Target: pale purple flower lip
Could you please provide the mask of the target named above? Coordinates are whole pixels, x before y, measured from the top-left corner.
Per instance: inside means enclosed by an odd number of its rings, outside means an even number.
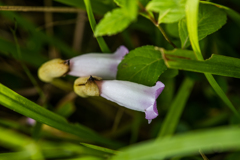
[[[164,88],[165,86],[162,82],[158,81],[155,86],[151,87],[150,87],[135,83],[126,81],[112,80],[107,80],[103,81],[94,81],[96,82],[98,86],[100,91],[100,95],[105,98],[127,108],[134,110],[145,112],[145,118],[149,121],[147,122],[151,123],[152,119],[156,118],[158,115],[156,100]]]
[[[96,76],[101,77],[104,79],[115,79],[116,77],[117,71],[117,67],[125,55],[129,52],[127,48],[123,46],[120,46],[115,52],[114,54],[94,53],[84,54],[70,59],[70,71],[67,73],[70,75],[80,77],[92,75]]]

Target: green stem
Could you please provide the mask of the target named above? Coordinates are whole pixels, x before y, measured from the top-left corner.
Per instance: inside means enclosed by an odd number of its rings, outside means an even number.
[[[27,67],[23,62],[19,61],[22,67],[27,75],[31,82],[37,90],[41,98],[41,100],[42,98],[44,102],[46,98],[43,92],[39,86],[37,82]],[[13,34],[16,45],[17,53],[18,53],[18,57],[21,58],[22,55],[21,52],[17,37],[16,36],[16,27],[15,30],[11,29],[11,30]]]
[[[160,31],[164,37],[166,41],[170,43],[170,45],[171,45],[175,48],[177,48],[177,46],[172,42],[163,29],[160,25],[150,13],[151,12],[147,11],[145,7],[139,2],[138,4],[142,11],[143,12],[147,14],[148,18]]]
[[[96,27],[96,23],[93,13],[90,0],[84,0],[85,6],[86,6],[86,10],[88,15],[88,17],[90,24],[91,27],[94,34],[94,32]],[[102,52],[109,53],[110,53],[110,51],[106,43],[103,38],[104,37],[96,37],[97,40],[100,47],[102,51]]]

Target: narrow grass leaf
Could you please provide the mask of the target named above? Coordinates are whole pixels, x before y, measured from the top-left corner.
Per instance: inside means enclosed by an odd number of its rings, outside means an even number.
[[[203,60],[203,57],[200,48],[198,40],[198,27],[197,23],[198,11],[199,0],[187,0],[186,10],[187,24],[188,31],[191,44],[191,45],[196,56],[198,60]],[[212,75],[208,73],[205,73],[205,75],[208,80],[210,84],[218,95],[223,101],[234,113],[234,114],[240,118],[240,116],[238,112],[233,105],[221,88],[216,81]]]
[[[159,77],[167,68],[164,63],[161,53],[158,49],[153,46],[143,46],[129,52],[121,62],[118,67],[117,79],[121,80],[125,80],[134,82],[146,85],[151,86],[155,84]]]
[[[25,152],[26,156],[30,157],[33,159],[43,159],[43,156],[39,148],[35,142],[33,140],[26,136],[10,130],[0,127],[0,139],[1,145],[2,145],[7,148],[17,151],[22,151]],[[22,152],[18,152],[15,154],[21,154],[18,156],[24,156],[20,153]],[[8,156],[12,156],[10,155],[8,154]],[[0,157],[1,159],[1,154]]]
[[[112,154],[116,154],[119,152],[117,151],[106,148],[94,145],[85,143],[79,143],[86,147],[96,150],[108,153]]]
[[[172,102],[168,112],[167,113],[166,117],[163,122],[161,129],[159,133],[158,138],[161,138],[167,136],[172,136],[174,133],[176,129],[176,127],[179,122],[180,117],[182,114],[184,108],[191,92],[194,84],[194,82],[193,80],[189,78],[185,78],[180,87],[177,94]]]
[[[23,97],[1,84],[0,85],[0,104],[21,114],[31,118],[36,119],[35,120],[48,125],[57,129],[70,133],[78,136],[86,141],[92,141],[100,143],[105,145],[112,146],[116,146],[120,145],[116,143],[102,137],[97,134],[88,128],[79,124],[72,124],[68,123],[66,119],[42,107],[34,103]]]
[[[95,35],[96,35],[95,31],[96,25],[96,23],[93,13],[90,0],[84,0],[85,6],[86,6],[86,10],[88,15],[88,20],[89,18],[90,25],[94,34]],[[109,53],[110,53],[110,51],[106,43],[103,38],[104,37],[96,37],[97,40],[100,47],[102,51],[102,52]]]
[[[35,67],[39,67],[40,65],[46,61],[47,61],[47,57],[44,56],[40,54],[31,54],[33,53],[29,50],[25,48],[21,47],[21,49],[22,53],[23,53],[21,57],[19,57],[17,51],[16,46],[15,44],[11,42],[0,38],[0,54],[11,58],[16,58],[14,59],[20,60],[29,64]]]
[[[216,128],[203,131],[195,131],[184,134],[163,138],[156,141],[154,140],[133,145],[122,149],[117,155],[113,156],[111,160],[139,160],[154,159],[158,159],[167,158],[175,156],[184,156],[196,154],[199,154],[199,150],[205,153],[209,153],[217,151],[221,152],[234,149],[240,149],[240,141],[239,136],[240,132],[240,128],[236,126],[237,127],[228,127]]]

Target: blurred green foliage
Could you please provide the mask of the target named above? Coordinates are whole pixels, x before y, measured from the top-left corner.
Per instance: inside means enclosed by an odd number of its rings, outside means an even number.
[[[240,110],[240,85],[238,77],[239,71],[238,63],[240,56],[240,24],[240,1],[236,0],[225,1],[221,0],[203,1],[199,8],[204,19],[198,25],[199,40],[191,41],[200,46],[201,52],[192,46],[188,37],[192,35],[187,29],[188,23],[185,17],[184,4],[190,2],[179,0],[179,4],[173,4],[167,1],[160,4],[161,8],[156,7],[159,0],[139,0],[136,8],[136,0],[128,5],[127,0],[86,0],[91,8],[90,12],[94,17],[86,13],[86,7],[84,1],[67,0],[54,0],[50,6],[55,7],[76,7],[82,9],[77,13],[24,12],[0,11],[0,134],[0,159],[74,159],[85,160],[118,159],[180,159],[184,160],[203,159],[199,152],[199,148],[209,159],[220,160],[235,160],[240,158],[239,126],[240,121],[237,115]],[[159,115],[149,126],[142,113],[123,108],[114,103],[99,97],[82,98],[75,95],[72,91],[72,85],[75,78],[68,76],[63,77],[49,84],[41,82],[37,76],[38,67],[47,60],[58,57],[66,59],[82,54],[92,52],[100,52],[105,49],[113,51],[121,45],[125,45],[131,52],[119,67],[118,78],[133,81],[147,85],[151,85],[158,80],[162,81],[166,87],[158,99],[158,107]],[[207,79],[202,73],[197,73],[193,70],[185,69],[187,62],[178,57],[175,60],[174,64],[182,62],[182,68],[170,67],[174,63],[165,66],[162,58],[163,54],[154,47],[147,49],[148,45],[164,48],[166,52],[171,53],[173,46],[167,42],[162,33],[156,25],[160,23],[161,28],[168,37],[178,48],[188,49],[194,59],[193,66],[201,68],[201,64],[206,63],[193,54],[201,54],[205,60],[213,54],[227,56],[227,58],[215,59],[214,64],[224,69],[218,71],[217,76],[208,75]],[[49,0],[37,1],[16,0],[10,1],[2,0],[1,6],[49,6]],[[159,59],[159,66],[164,66],[159,70],[155,65],[150,70],[144,69],[148,61],[138,58],[138,54],[143,54],[147,57]],[[143,65],[141,78],[135,78],[128,77],[135,74],[134,65]],[[17,45],[11,29],[15,29],[21,55],[19,56]],[[164,18],[160,16],[162,12],[166,13],[166,7],[173,8]],[[30,74],[36,80],[37,86],[33,83],[26,74]],[[97,26],[91,28],[89,22],[93,20],[97,22]],[[209,70],[216,71],[211,63]],[[22,64],[26,66],[30,73],[27,73]],[[111,36],[97,37],[98,41],[94,36],[113,35]],[[39,95],[38,86],[44,96]],[[121,14],[113,12],[121,9]],[[29,117],[39,122],[35,124]],[[116,15],[107,19],[111,13]],[[185,52],[178,52],[183,57]],[[126,61],[131,68],[126,68]],[[174,17],[176,12],[182,14]],[[138,6],[138,15],[135,13]],[[89,21],[87,15],[92,18]],[[211,87],[215,85],[215,91]],[[216,91],[216,87],[221,90]],[[213,74],[217,72],[208,72]],[[76,43],[77,47],[72,44]]]

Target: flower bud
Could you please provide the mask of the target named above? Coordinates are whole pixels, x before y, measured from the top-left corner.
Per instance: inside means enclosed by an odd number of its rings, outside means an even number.
[[[49,61],[45,63],[39,68],[38,72],[38,76],[42,81],[46,82],[50,82],[55,78],[60,77],[64,75],[66,75],[69,70],[69,61],[62,60],[58,58],[59,59],[54,59]]]
[[[78,95],[85,98],[85,97],[92,96],[99,96],[100,94],[99,89],[95,81],[98,81],[102,79],[100,77],[92,76],[88,77],[90,76],[86,77],[81,77],[75,80],[74,85],[74,92]]]

